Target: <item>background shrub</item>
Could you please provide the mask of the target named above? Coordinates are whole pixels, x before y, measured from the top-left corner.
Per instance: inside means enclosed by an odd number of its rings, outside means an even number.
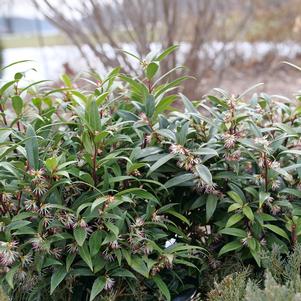
[[[283,258],[280,248],[275,245],[272,251],[261,254],[261,256],[266,267],[265,276],[254,280],[254,276],[247,270],[237,273],[228,275],[220,283],[216,284],[214,289],[208,293],[208,300],[213,301],[241,300],[250,301],[270,301],[275,300],[279,301],[288,300],[301,300],[300,288],[300,244],[285,258]],[[253,279],[250,278],[251,275]]]

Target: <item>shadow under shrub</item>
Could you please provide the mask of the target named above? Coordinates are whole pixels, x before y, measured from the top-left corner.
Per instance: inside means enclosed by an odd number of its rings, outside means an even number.
[[[169,83],[168,74],[177,71],[177,67],[160,76],[160,62],[177,47],[171,47],[162,53],[143,60],[137,58],[145,72],[145,78],[139,79],[123,74],[116,68],[104,79],[93,73],[80,89],[66,75],[62,77],[64,88],[54,90],[45,86],[37,88],[40,82],[26,86],[25,73],[17,73],[12,81],[3,84],[0,90],[2,126],[0,130],[0,257],[2,286],[14,300],[168,300],[178,295],[201,287],[202,294],[212,288],[214,278],[226,275],[244,265],[253,264],[255,272],[260,272],[263,261],[259,254],[276,244],[282,247],[283,252],[293,248],[300,239],[300,176],[301,170],[300,153],[300,108],[292,102],[262,94],[247,98],[247,91],[239,96],[232,96],[220,89],[213,95],[194,103],[178,92],[179,86],[189,77],[181,77]],[[182,100],[184,110],[173,107],[171,103]]]

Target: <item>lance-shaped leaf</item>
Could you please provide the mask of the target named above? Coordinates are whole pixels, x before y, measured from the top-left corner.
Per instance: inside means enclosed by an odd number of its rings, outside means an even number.
[[[39,156],[38,143],[36,135],[34,128],[30,125],[29,124],[27,128],[26,135],[25,148],[28,162],[30,167],[36,170],[40,169],[39,168]]]

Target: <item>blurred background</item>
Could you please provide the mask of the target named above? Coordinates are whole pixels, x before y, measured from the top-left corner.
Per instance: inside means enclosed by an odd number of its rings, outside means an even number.
[[[35,60],[28,64],[28,68],[34,66],[36,70],[29,71],[27,75],[28,80],[47,79],[58,81],[60,74],[66,73],[73,77],[80,71],[93,69],[103,73],[121,64],[124,72],[130,72],[138,75],[138,68],[136,60],[126,55],[121,49],[130,51],[142,57],[174,44],[180,45],[179,50],[169,57],[162,69],[163,72],[178,64],[183,64],[186,68],[185,72],[196,78],[187,82],[183,91],[190,97],[199,98],[216,86],[236,94],[259,82],[265,83],[261,90],[273,94],[281,94],[290,97],[301,88],[301,74],[281,62],[288,61],[301,66],[301,0],[0,0],[0,64],[4,65],[23,59]],[[2,79],[10,78],[16,70],[11,68],[1,74]]]

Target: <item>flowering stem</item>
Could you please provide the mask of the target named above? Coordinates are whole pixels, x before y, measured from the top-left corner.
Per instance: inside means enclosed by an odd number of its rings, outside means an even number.
[[[4,110],[2,104],[0,104],[0,110],[2,114],[3,121],[6,126],[8,125]]]
[[[297,240],[296,230],[296,226],[294,223],[291,228],[291,243],[292,247],[295,247]]]
[[[150,92],[151,94],[153,89],[151,80],[147,80],[148,88],[149,94]]]
[[[18,119],[17,123],[17,127],[19,132],[21,132],[21,130],[20,121]]]

